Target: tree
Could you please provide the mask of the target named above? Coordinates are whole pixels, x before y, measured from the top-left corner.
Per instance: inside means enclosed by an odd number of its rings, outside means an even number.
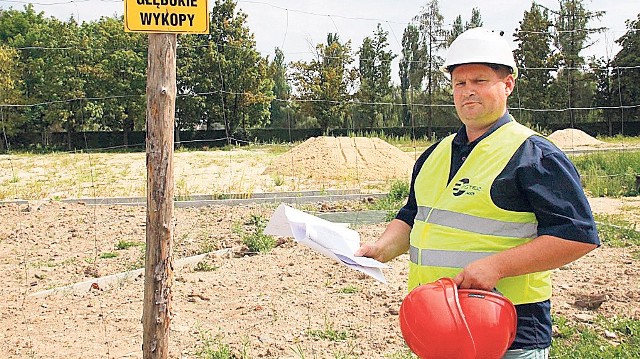
[[[553,80],[551,69],[558,65],[551,46],[553,39],[550,31],[552,23],[548,15],[548,10],[541,8],[533,3],[530,10],[525,12],[519,26],[514,35],[517,45],[514,55],[519,71],[515,96],[509,98],[518,101],[518,106],[527,109],[544,109],[550,107],[550,93],[549,88]],[[546,113],[536,113],[535,119],[530,113],[524,113],[519,120],[535,124],[548,125],[550,116]]]
[[[297,91],[296,99],[300,101],[301,111],[305,114],[316,118],[323,132],[326,133],[330,127],[343,125],[348,116],[347,109],[352,96],[352,90],[356,76],[356,71],[349,67],[354,61],[351,52],[351,42],[341,43],[337,34],[328,33],[326,44],[317,44],[316,49],[316,58],[308,62],[299,61],[292,64],[294,85]]]
[[[465,24],[465,29],[469,29],[483,26],[483,22],[481,16],[480,10],[478,8],[474,8],[473,7],[471,16],[470,21]]]
[[[640,109],[637,105],[640,97],[640,71],[637,66],[640,62],[640,13],[638,13],[636,20],[626,20],[627,32],[615,42],[622,47],[613,59],[614,81],[612,85],[612,98],[617,100],[610,105],[620,106],[628,106],[628,108],[618,110],[621,115],[623,112],[626,118],[640,118]]]
[[[461,34],[465,31],[469,29],[483,26],[483,22],[481,16],[480,10],[477,8],[473,8],[472,11],[470,20],[462,24],[462,16],[460,15],[457,16],[452,25],[452,29],[448,31],[445,31],[446,37],[446,47],[450,46],[453,41]]]
[[[613,81],[617,74],[613,72],[613,65],[611,60],[592,57],[589,63],[591,71],[595,79],[596,89],[592,104],[597,107],[602,107],[602,109],[597,110],[597,113],[606,120],[608,127],[608,135],[613,137],[613,120],[617,117],[618,111],[612,107],[616,105]]]
[[[288,82],[287,71],[288,66],[285,62],[284,58],[284,54],[282,50],[276,47],[274,60],[269,65],[269,76],[273,82],[273,90],[274,98],[271,103],[270,110],[270,122],[272,126],[285,127],[290,127],[289,121],[291,112],[289,104],[291,93],[291,87]]]
[[[413,103],[413,90],[421,91],[422,83],[425,73],[425,57],[424,48],[421,44],[420,39],[420,32],[418,28],[415,24],[409,24],[404,31],[402,39],[402,57],[399,64],[400,89],[403,108],[402,125],[409,126],[413,124],[413,112],[408,101],[411,100],[411,106]]]
[[[377,124],[382,125],[386,122],[383,115],[383,107],[379,104],[391,96],[391,62],[396,56],[389,50],[385,50],[388,46],[387,38],[389,33],[384,31],[379,23],[373,37],[365,37],[359,51],[359,72],[360,86],[357,97],[362,104],[362,112],[367,120],[366,127],[376,127]]]
[[[588,42],[590,34],[604,31],[604,28],[588,28],[589,22],[604,15],[605,11],[587,11],[582,0],[559,0],[560,11],[556,12],[555,26],[556,30],[555,39],[555,44],[560,53],[560,64],[561,68],[558,73],[556,90],[566,95],[555,97],[564,101],[563,105],[570,109],[568,113],[570,126],[574,128],[577,114],[573,108],[578,107],[585,107],[590,105],[593,92],[585,78],[583,69],[584,59],[579,53],[593,44]],[[559,91],[566,88],[566,91]]]
[[[4,45],[0,45],[0,151],[5,151],[10,147],[6,137],[16,133],[16,129],[20,124],[20,118],[17,114],[13,112],[13,108],[7,105],[16,104],[20,101],[20,95],[19,87],[21,82],[18,71],[18,54],[15,50]]]
[[[48,101],[42,92],[46,87],[45,78],[45,72],[49,71],[45,65],[46,53],[42,48],[48,45],[49,41],[46,31],[49,27],[49,20],[44,18],[44,12],[36,13],[30,4],[24,7],[24,11],[11,10],[0,10],[0,42],[12,48],[19,49],[18,72],[22,80],[19,85],[19,90],[22,95],[20,103],[27,106],[12,122],[16,132],[34,131],[42,133],[43,143],[47,143],[46,139],[50,124],[45,120],[44,116],[46,105],[34,105]]]
[[[433,119],[434,117],[433,110],[436,94],[444,87],[442,76],[439,71],[440,66],[445,62],[438,54],[440,50],[446,48],[446,32],[443,27],[444,19],[440,13],[438,0],[430,0],[422,9],[420,14],[415,19],[418,23],[423,45],[425,47],[424,54],[426,69],[427,120],[427,133],[430,135],[432,131]]]
[[[82,42],[81,47],[85,49],[87,54],[86,61],[79,69],[86,77],[85,90],[89,98],[104,98],[105,100],[86,102],[84,108],[85,118],[94,123],[98,130],[123,131],[125,145],[129,144],[128,136],[131,131],[144,129],[146,121],[146,103],[147,39],[146,34],[122,31],[124,18],[104,17],[95,22],[83,23],[79,30]]]
[[[269,122],[269,107],[273,98],[273,82],[267,75],[268,65],[266,59],[262,58],[257,50],[254,38],[246,24],[247,14],[235,11],[236,3],[232,0],[216,0],[211,12],[210,34],[186,35],[180,37],[180,50],[178,58],[178,91],[180,101],[177,101],[179,125],[191,128],[203,123],[208,131],[216,123],[223,123],[229,140],[234,133],[240,133],[247,129],[264,126]]]

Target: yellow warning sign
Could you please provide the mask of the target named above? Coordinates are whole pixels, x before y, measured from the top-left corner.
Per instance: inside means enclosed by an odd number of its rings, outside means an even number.
[[[184,33],[209,33],[209,18],[207,0],[125,0],[125,32],[132,32]]]

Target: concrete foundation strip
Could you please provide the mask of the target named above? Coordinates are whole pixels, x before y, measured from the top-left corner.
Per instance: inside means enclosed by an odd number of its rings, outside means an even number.
[[[112,283],[132,279],[144,274],[144,268],[128,271],[106,276],[92,279],[74,284],[33,293],[27,296],[34,298],[40,298],[55,295],[65,295],[83,292],[87,292],[93,288],[94,289],[105,288]],[[190,257],[179,259],[174,262],[174,268],[184,267],[185,266],[200,262],[207,257],[217,257],[232,253],[231,247],[213,252],[206,253]]]

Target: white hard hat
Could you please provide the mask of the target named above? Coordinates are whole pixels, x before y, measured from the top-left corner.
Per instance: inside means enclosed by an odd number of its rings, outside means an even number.
[[[517,77],[518,72],[512,51],[507,40],[497,33],[486,28],[479,27],[468,30],[459,35],[452,43],[448,50],[445,62],[439,69],[448,76],[450,66],[473,63],[486,63],[502,65],[512,68],[513,77]]]

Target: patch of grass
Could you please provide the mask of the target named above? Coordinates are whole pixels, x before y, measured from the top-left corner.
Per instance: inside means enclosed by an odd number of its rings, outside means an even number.
[[[260,253],[268,253],[274,248],[276,243],[274,238],[272,236],[264,234],[264,229],[267,223],[267,220],[261,216],[253,214],[245,225],[249,228],[244,230],[241,226],[236,225],[232,230],[236,233],[240,235],[243,242],[251,252]]]
[[[274,175],[272,176],[274,183],[274,184],[276,187],[280,187],[280,186],[284,185],[285,181],[285,180],[284,176],[277,174],[279,175]]]
[[[598,359],[616,359],[637,358],[640,345],[640,321],[626,318],[607,318],[599,316],[593,325],[577,324],[571,324],[566,318],[553,316],[557,331],[551,348],[550,357],[555,358]]]
[[[404,350],[399,350],[392,353],[384,356],[385,358],[392,359],[417,359],[418,357],[414,354],[413,354],[409,348],[405,348]]]
[[[217,270],[219,267],[216,266],[204,261],[200,261],[202,262],[198,262],[194,267],[193,270],[197,272],[209,272]]]
[[[434,143],[435,143],[436,139],[435,138],[429,139],[425,137],[413,140],[410,136],[385,136],[379,136],[380,138],[393,145],[405,152],[414,152],[421,153]]]
[[[102,259],[107,259],[119,257],[117,253],[109,252],[103,252],[105,253],[101,253],[99,257]]]
[[[627,136],[617,135],[613,137],[601,136],[597,136],[598,139],[604,142],[621,144],[630,145],[636,145],[640,144],[640,136]]]
[[[410,183],[407,181],[398,180],[391,183],[388,195],[367,205],[369,210],[386,210],[387,212],[386,221],[390,221],[394,218],[398,211],[406,202],[410,188]]]
[[[640,151],[630,152],[632,151],[618,152],[610,151],[608,152],[598,152],[576,156],[572,156],[571,159],[580,173],[585,190],[593,196],[599,197],[608,196],[612,197],[627,196],[636,196],[640,194],[636,184],[636,176],[640,174],[637,169],[640,169]]]
[[[640,246],[640,232],[635,224],[630,222],[625,219],[623,214],[613,215],[609,215],[595,214],[594,216],[597,223],[598,233],[602,242],[613,247],[621,247]]]
[[[215,251],[218,249],[218,239],[209,236],[203,233],[203,234],[197,237],[197,241],[199,244],[197,254],[201,254],[208,253]]]
[[[30,266],[35,268],[46,267],[52,268],[57,266],[53,259],[48,259],[46,260],[42,260],[36,261],[29,263],[29,267]]]
[[[220,335],[213,337],[209,331],[201,332],[201,344],[197,347],[195,352],[196,358],[209,359],[249,359],[247,352],[248,343],[245,341],[240,352],[236,352],[227,344],[222,342],[222,338]]]
[[[352,285],[347,285],[349,286],[344,287],[339,290],[340,293],[347,294],[351,294],[356,293],[360,291],[360,288],[357,287]]]
[[[144,243],[135,241],[129,241],[121,240],[116,244],[115,248],[118,250],[125,250],[132,247],[142,246],[146,245]]]
[[[318,340],[325,340],[333,342],[347,341],[346,340],[354,337],[353,334],[346,330],[338,330],[334,328],[334,324],[325,320],[324,328],[320,329],[307,329],[307,335],[312,338]]]

